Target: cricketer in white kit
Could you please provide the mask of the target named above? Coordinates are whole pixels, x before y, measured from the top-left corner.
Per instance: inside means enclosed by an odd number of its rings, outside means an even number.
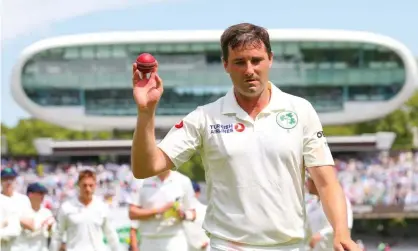
[[[146,178],[175,167],[179,167],[193,156],[196,152],[200,153],[205,170],[208,204],[207,211],[203,227],[211,236],[210,243],[212,250],[304,250],[305,233],[304,173],[307,168],[318,186],[324,207],[336,233],[334,237],[335,248],[340,251],[345,248],[351,251],[357,251],[358,247],[351,239],[346,222],[346,207],[341,187],[335,174],[333,158],[324,135],[319,117],[311,103],[305,99],[283,92],[270,81],[269,73],[274,61],[272,47],[267,29],[250,23],[240,23],[227,28],[221,35],[222,64],[233,85],[226,95],[211,103],[197,107],[174,126],[159,144],[156,143],[155,129],[157,104],[163,94],[163,82],[158,73],[158,68],[147,77],[142,76],[133,63],[132,85],[134,98],[138,109],[138,119],[133,139],[131,159],[133,175],[137,178]]]
[[[48,192],[46,187],[39,183],[30,183],[27,188],[27,194],[31,203],[31,210],[21,219],[22,231],[20,235],[16,239],[10,251],[48,251],[48,238],[55,223],[55,220],[51,211],[48,209],[42,206],[42,204],[44,197]]]
[[[195,218],[194,193],[190,179],[186,176],[178,172],[169,170],[161,174],[143,180],[137,194],[132,198],[129,214],[131,220],[139,220],[139,230],[141,238],[139,247],[140,251],[188,251],[188,244],[182,223],[184,220],[193,221]]]
[[[79,174],[78,180],[79,196],[64,202],[60,207],[57,218],[57,226],[53,234],[51,242],[50,251],[59,251],[64,240],[64,236],[66,237],[65,242],[66,251],[97,251],[108,250],[104,242],[104,237],[106,237],[109,244],[110,251],[119,251],[121,247],[116,229],[111,225],[110,218],[110,212],[108,204],[104,202],[101,198],[94,196],[96,185],[96,175],[94,171],[90,170],[82,170]]]
[[[0,194],[0,243],[2,251],[9,251],[15,239],[20,235],[21,231],[21,227],[19,219],[19,215],[17,214],[17,210],[13,207],[12,200],[7,196]]]
[[[21,233],[22,228],[28,220],[23,217],[31,213],[31,204],[27,196],[16,191],[15,187],[18,174],[13,168],[4,168],[1,172],[1,189],[3,205],[5,214],[4,215],[4,229],[2,229],[2,250],[9,250],[15,245],[16,239]],[[16,229],[16,219],[19,226]]]

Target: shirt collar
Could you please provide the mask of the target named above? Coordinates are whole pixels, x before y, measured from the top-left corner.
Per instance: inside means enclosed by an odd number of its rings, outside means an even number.
[[[91,207],[93,205],[97,202],[97,198],[96,195],[93,195],[92,200],[88,205],[86,205],[80,202],[82,201],[79,200],[79,196],[78,195],[74,198],[74,202],[77,207]]]

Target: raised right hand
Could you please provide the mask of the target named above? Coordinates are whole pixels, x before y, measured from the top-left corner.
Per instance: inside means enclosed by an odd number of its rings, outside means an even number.
[[[142,74],[137,68],[137,64],[135,62],[132,67],[133,73],[132,79],[133,93],[134,99],[140,112],[155,112],[156,107],[162,95],[163,91],[163,86],[161,78],[157,75],[158,65],[152,73],[148,79],[146,74]]]

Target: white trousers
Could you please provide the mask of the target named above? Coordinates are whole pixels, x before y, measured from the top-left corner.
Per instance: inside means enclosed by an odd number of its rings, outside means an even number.
[[[156,237],[152,237],[142,236],[140,240],[140,245],[139,247],[140,251],[188,251],[188,243],[185,235],[182,231],[180,233],[174,236]]]

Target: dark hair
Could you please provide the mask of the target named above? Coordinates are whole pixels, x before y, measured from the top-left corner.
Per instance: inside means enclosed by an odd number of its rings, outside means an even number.
[[[264,45],[268,54],[271,55],[271,47],[270,40],[268,32],[265,28],[252,24],[248,23],[241,23],[229,27],[224,31],[220,39],[222,52],[222,56],[225,61],[228,59],[228,54],[229,48],[234,49],[241,47],[253,46],[253,47]]]
[[[96,173],[94,171],[90,170],[83,170],[79,172],[78,179],[77,183],[79,183],[85,178],[92,178],[96,180]]]

